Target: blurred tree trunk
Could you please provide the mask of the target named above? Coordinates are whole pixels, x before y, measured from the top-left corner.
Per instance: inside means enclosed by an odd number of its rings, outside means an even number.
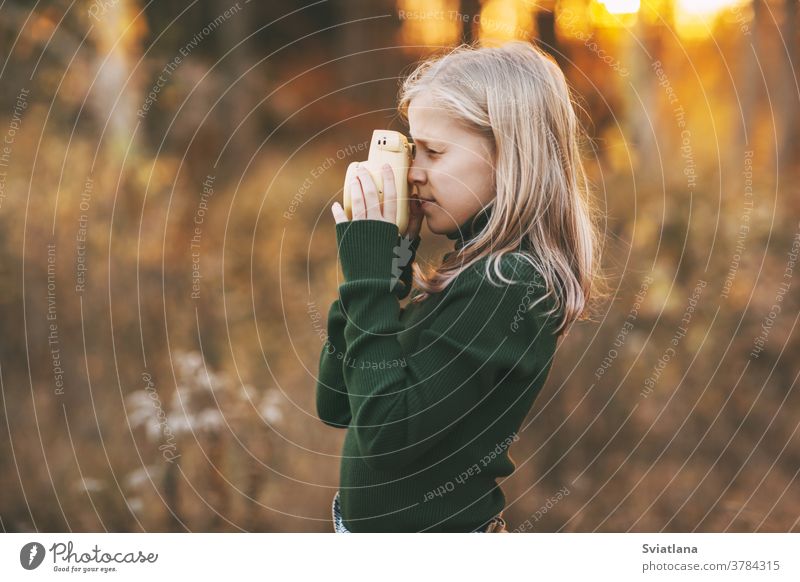
[[[797,0],[785,0],[783,19],[781,29],[780,62],[778,76],[779,81],[778,86],[780,110],[779,137],[777,157],[780,170],[784,173],[791,170],[793,166],[797,164],[800,153],[800,119],[798,114],[800,94],[798,94],[797,63],[800,53],[798,49],[797,28],[798,4]]]
[[[230,17],[218,30],[220,44],[218,54],[223,61],[217,68],[220,74],[226,77],[223,87],[232,87],[225,97],[228,106],[217,106],[217,110],[227,112],[228,120],[225,126],[231,133],[235,131],[225,156],[227,162],[225,166],[232,175],[239,175],[261,141],[261,133],[258,126],[259,116],[257,111],[252,111],[257,105],[262,95],[255,80],[260,76],[264,76],[266,62],[262,62],[259,66],[248,73],[254,62],[249,49],[255,39],[243,40],[251,33],[248,14],[244,10]],[[214,14],[222,14],[232,6],[230,0],[214,0]]]
[[[478,39],[478,34],[479,26],[474,22],[475,16],[479,15],[481,10],[481,0],[461,0],[460,10],[463,15],[467,15],[469,17],[463,24],[463,42],[470,44]]]
[[[165,467],[162,485],[167,513],[165,514],[166,530],[171,533],[180,532],[185,532],[184,520],[181,516],[179,510],[179,488],[178,477],[180,473],[178,466],[179,462],[177,458],[172,462],[168,462]]]
[[[353,0],[340,3],[340,15],[339,22],[346,23],[336,28],[338,40],[339,54],[326,57],[346,56],[338,62],[338,76],[341,80],[339,87],[348,87],[358,83],[368,82],[353,94],[362,96],[371,103],[379,103],[391,108],[396,95],[397,83],[368,83],[375,80],[398,74],[390,59],[396,58],[395,51],[387,50],[375,50],[397,45],[398,28],[396,4],[395,0],[375,0],[368,2]]]
[[[636,154],[633,163],[638,168],[643,164],[647,167],[657,158],[656,140],[672,133],[664,131],[664,123],[673,123],[673,114],[668,109],[664,115],[655,113],[661,101],[656,89],[656,77],[651,67],[652,63],[661,60],[661,37],[666,31],[659,27],[648,25],[641,19],[637,19],[636,30],[633,35],[623,35],[620,47],[620,55],[626,55],[630,63],[630,77],[623,78],[617,74],[619,95],[624,96],[625,102],[626,138],[632,142],[632,149]],[[604,125],[614,123],[613,117],[609,116],[604,119]]]
[[[758,68],[758,60],[759,44],[758,39],[763,17],[763,0],[752,0],[753,17],[751,35],[744,38],[741,49],[742,53],[743,70],[739,76],[737,85],[740,89],[741,110],[736,111],[737,118],[734,125],[739,128],[739,147],[731,154],[736,156],[735,164],[741,164],[741,152],[754,147],[754,137],[752,133],[753,112],[755,102],[760,92],[760,74]]]
[[[226,459],[225,440],[217,431],[211,431],[208,440],[207,452],[209,464],[207,476],[208,480],[207,488],[210,499],[209,503],[210,507],[205,529],[211,532],[225,531],[229,522],[230,498],[230,489],[223,476],[227,464]]]
[[[134,67],[141,55],[143,39],[147,33],[147,25],[144,18],[136,17],[139,11],[139,0],[125,0],[108,4],[103,12],[100,24],[94,23],[91,36],[97,49],[94,57],[97,74],[97,79],[90,95],[89,103],[101,127],[108,125],[103,140],[109,141],[105,150],[110,153],[112,163],[120,163],[130,146],[134,156],[139,148],[132,141],[133,131],[138,122],[137,111],[142,93],[142,76]]]
[[[535,13],[538,46],[550,54],[556,61],[561,68],[565,69],[568,65],[559,45],[555,30],[555,1],[546,9],[542,9],[546,7],[539,7]]]

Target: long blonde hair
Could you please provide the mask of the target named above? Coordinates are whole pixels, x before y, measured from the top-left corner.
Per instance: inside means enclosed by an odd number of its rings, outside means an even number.
[[[531,264],[543,279],[553,307],[547,314],[562,313],[556,333],[560,336],[575,319],[586,319],[588,301],[595,291],[599,261],[598,230],[593,221],[594,209],[589,202],[587,181],[579,146],[583,135],[566,80],[557,63],[529,42],[511,41],[499,47],[479,47],[464,43],[441,55],[431,57],[418,64],[401,85],[398,110],[406,121],[411,100],[423,92],[473,130],[487,137],[493,145],[496,197],[487,207],[491,207],[488,223],[476,237],[445,257],[440,267],[429,276],[415,263],[413,267],[413,284],[422,290],[412,297],[412,301],[424,301],[430,294],[441,292],[464,270],[487,256],[486,277],[492,283],[491,270],[506,284],[514,282],[503,277],[499,263],[505,254],[513,253]]]

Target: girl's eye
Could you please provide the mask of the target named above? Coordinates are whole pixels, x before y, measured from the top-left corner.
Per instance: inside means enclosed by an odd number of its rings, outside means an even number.
[[[441,152],[433,150],[432,150],[428,148],[427,151],[430,155],[439,155]]]

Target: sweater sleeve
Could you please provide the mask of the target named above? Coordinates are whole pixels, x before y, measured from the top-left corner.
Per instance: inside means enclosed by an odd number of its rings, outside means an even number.
[[[342,368],[346,347],[344,335],[346,320],[341,308],[341,303],[338,298],[332,303],[328,316],[327,330],[328,336],[321,350],[319,361],[319,372],[316,387],[316,404],[318,416],[323,423],[335,428],[347,428],[351,420],[351,414]]]
[[[319,361],[319,373],[316,388],[316,404],[318,416],[322,422],[335,428],[347,428],[351,420],[351,415],[342,365],[345,360],[346,344],[344,333],[346,318],[342,311],[340,298],[333,302],[329,310],[327,326],[328,337],[321,350]],[[398,284],[393,287],[393,292],[398,299],[404,299],[410,292],[412,280],[412,266],[422,237],[417,236],[413,240],[398,238],[394,251],[398,259],[393,266],[393,276],[396,276],[399,270]]]
[[[375,220],[358,220],[337,225],[337,237],[345,282],[339,287],[342,306],[348,317],[345,329],[347,366],[343,370],[353,420],[351,426],[364,461],[375,470],[395,469],[412,463],[438,442],[491,393],[502,379],[501,370],[535,374],[532,341],[539,329],[539,320],[524,308],[532,297],[523,284],[496,286],[484,279],[474,265],[456,278],[444,292],[415,348],[406,352],[397,339],[401,329],[398,300],[390,291],[391,267],[397,227],[391,223]],[[515,280],[521,279],[517,273],[510,273]]]

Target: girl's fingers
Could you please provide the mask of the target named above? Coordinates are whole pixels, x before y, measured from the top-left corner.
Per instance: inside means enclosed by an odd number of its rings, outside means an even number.
[[[364,196],[361,183],[358,178],[354,178],[351,184],[351,199],[353,220],[365,219],[367,216]]]
[[[339,203],[340,202],[336,202],[332,205],[331,210],[336,224],[349,221],[348,220],[346,213],[342,207]]]
[[[361,184],[361,189],[363,193],[363,198],[366,209],[366,219],[381,220],[382,218],[379,199],[376,186],[369,171],[362,167],[358,167],[357,172],[358,178]]]
[[[392,168],[389,164],[385,164],[382,168],[383,180],[383,218],[385,221],[395,223],[397,214],[397,193],[394,172]]]

